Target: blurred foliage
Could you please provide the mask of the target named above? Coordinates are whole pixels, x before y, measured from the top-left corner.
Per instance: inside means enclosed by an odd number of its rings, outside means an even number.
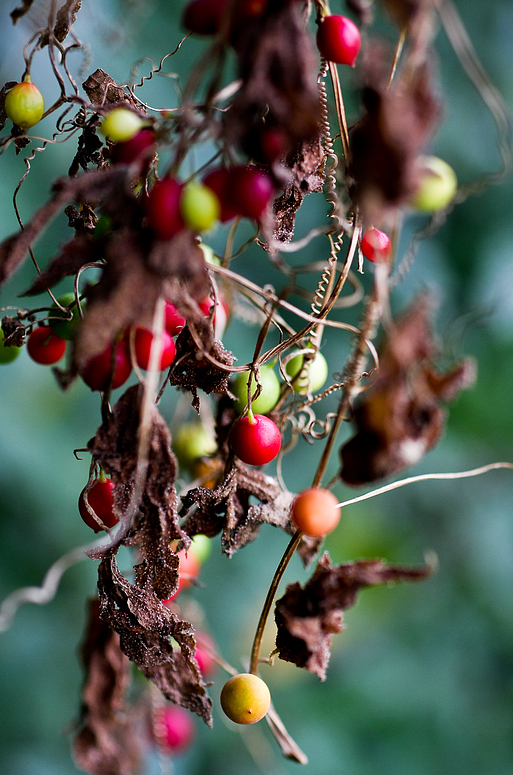
[[[378,556],[397,563],[420,563],[426,550],[436,551],[440,564],[438,574],[423,584],[363,591],[357,606],[346,614],[346,630],[336,638],[326,683],[280,662],[261,671],[271,687],[275,704],[291,733],[309,757],[307,775],[469,775],[511,775],[513,763],[513,525],[510,506],[513,488],[510,471],[498,471],[470,481],[421,483],[348,508],[327,546],[336,562]],[[439,300],[438,325],[447,356],[470,354],[479,362],[478,384],[453,403],[445,439],[418,465],[418,472],[460,470],[500,459],[511,459],[513,355],[513,236],[511,226],[512,180],[458,206],[437,236],[422,244],[411,272],[395,293],[394,303],[399,308],[420,288],[433,287]],[[87,479],[88,461],[76,461],[72,449],[84,447],[99,422],[99,400],[80,383],[66,393],[59,392],[49,369],[35,365],[23,351],[18,361],[0,370],[0,599],[20,586],[40,583],[48,567],[62,554],[92,539],[76,508],[77,497]],[[11,775],[71,775],[77,772],[69,753],[70,730],[78,714],[81,674],[77,656],[87,600],[95,591],[95,562],[85,561],[66,572],[56,598],[45,607],[23,606],[0,639],[0,770]],[[156,62],[181,39],[178,4],[160,0],[121,2],[85,2],[76,26],[78,37],[87,42],[86,63],[78,52],[72,64],[79,82],[100,65],[118,82],[127,82],[133,61],[149,56]],[[250,651],[254,629],[267,587],[284,547],[284,535],[265,526],[260,539],[229,560],[214,551],[202,570],[203,588],[192,593],[208,613],[208,625],[229,662]],[[437,41],[445,102],[445,121],[432,147],[456,168],[460,180],[470,180],[498,166],[492,122],[461,70],[442,33]],[[219,714],[218,693],[224,679],[218,674],[211,691],[216,709],[213,733],[198,723],[198,746],[174,762],[176,775],[281,774],[298,771],[298,766],[282,759],[264,724],[240,731]],[[513,11],[509,0],[458,3],[478,54],[507,101],[513,103],[511,34]],[[24,219],[46,198],[57,168],[64,173],[73,155],[73,143],[52,146],[37,157],[18,197]],[[37,24],[37,10],[11,30],[9,0],[0,3],[1,83],[21,77],[23,46]],[[171,73],[185,74],[204,42],[191,40],[141,92],[150,105],[159,106],[171,98],[176,82]],[[10,148],[1,158],[1,238],[17,229],[11,198],[26,165]],[[291,491],[305,486],[304,472],[312,469],[321,447],[301,441],[284,463],[284,478]],[[226,333],[225,342],[242,362],[251,355],[253,330],[239,326]],[[43,265],[66,233],[64,222],[55,223],[38,246],[38,257]],[[33,270],[27,265],[0,295],[1,305],[16,304],[16,294],[28,285]],[[326,209],[323,201],[311,197],[302,216],[301,229],[306,232]],[[325,353],[330,363],[345,359],[338,343],[327,337]],[[307,578],[296,557],[285,575],[288,581]],[[267,261],[255,268],[255,281],[273,280]],[[42,55],[39,82],[52,84],[46,58]],[[176,401],[167,398],[163,413],[171,423]],[[210,240],[214,248],[222,246],[224,231]],[[148,760],[148,773],[158,772],[157,759]],[[143,59],[138,72],[147,74],[151,63]],[[333,0],[332,12],[341,12],[343,3]],[[343,498],[352,496],[340,487],[334,491]],[[264,647],[272,649],[271,631]]]

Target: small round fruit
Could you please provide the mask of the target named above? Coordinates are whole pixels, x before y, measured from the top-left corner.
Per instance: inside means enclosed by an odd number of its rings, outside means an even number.
[[[113,496],[114,484],[110,479],[104,478],[98,480],[87,493],[84,488],[79,498],[79,512],[84,522],[97,533],[103,529],[89,512],[85,502],[86,496],[89,505],[104,525],[109,528],[114,527],[119,521],[113,510]]]
[[[135,354],[137,365],[142,369],[147,370],[150,362],[151,348],[153,340],[153,335],[151,331],[137,326],[135,331],[134,344]],[[175,357],[176,353],[176,349],[174,341],[170,333],[164,329],[162,333],[162,347],[161,351],[160,362],[158,366],[159,370],[163,370],[169,368]]]
[[[233,451],[237,457],[245,463],[252,465],[263,465],[274,459],[279,453],[281,446],[281,435],[278,427],[270,418],[257,414],[252,417],[247,416],[236,422],[232,429],[230,436],[230,441]]]
[[[112,162],[116,164],[130,164],[145,154],[149,161],[151,148],[153,153],[156,149],[155,134],[151,129],[141,129],[130,139],[124,142],[119,142],[112,148],[111,155]]]
[[[45,326],[41,326],[32,330],[27,341],[27,351],[30,357],[37,363],[44,365],[51,365],[57,363],[64,355],[66,348],[66,341],[57,335],[52,333],[51,329]]]
[[[262,384],[262,391],[257,399],[253,400],[251,406],[253,412],[260,414],[266,414],[272,410],[278,401],[280,394],[280,382],[272,366],[263,366],[260,371],[260,380]],[[237,400],[235,405],[238,411],[242,412],[246,406],[248,395],[247,389],[250,372],[246,371],[236,375],[230,387],[231,392],[235,395]],[[257,387],[256,379],[252,379],[251,383],[252,393],[254,393]]]
[[[184,588],[191,586],[193,580],[197,578],[201,569],[201,562],[193,552],[184,549],[178,552],[179,564],[179,577],[178,588],[174,594],[162,601],[164,605],[168,604],[176,599],[176,598]]]
[[[240,215],[257,220],[261,218],[268,206],[273,196],[274,188],[271,178],[265,173],[252,166],[247,167],[234,167],[231,172],[231,187],[230,198]]]
[[[314,393],[320,389],[325,383],[328,377],[329,369],[327,362],[323,354],[318,351],[310,365],[307,378],[304,381],[302,378],[298,379],[294,386],[295,391],[302,395],[309,393]],[[301,372],[305,355],[299,354],[289,360],[284,370],[292,381]]]
[[[180,466],[190,471],[194,472],[194,464],[200,458],[208,456],[214,453],[218,447],[212,433],[208,432],[204,425],[199,422],[183,423],[173,435],[172,442],[172,448],[178,459]]]
[[[212,315],[212,323],[216,339],[221,339],[226,328],[230,312],[228,305],[224,299],[218,294],[217,304],[215,305],[215,309]],[[208,296],[198,302],[198,305],[205,315],[210,317],[211,312],[214,307],[214,303],[211,297]]]
[[[174,237],[185,225],[180,210],[180,199],[183,187],[178,181],[170,177],[166,177],[154,184],[149,194],[146,205],[147,221],[155,233],[160,239],[165,240]]]
[[[268,686],[260,677],[249,673],[243,673],[231,677],[225,684],[222,689],[220,698],[223,711],[234,722],[240,724],[252,724],[261,720],[269,710],[271,699]]]
[[[196,182],[191,182],[183,188],[180,200],[180,212],[186,226],[192,230],[198,232],[208,230],[219,218],[221,210],[219,199],[213,190],[209,187],[203,184]]]
[[[186,318],[180,314],[175,306],[167,300],[165,302],[165,322],[164,324],[165,328],[171,336],[177,335],[183,328],[186,322]]]
[[[5,344],[4,339],[4,333],[2,328],[0,326],[0,364],[7,364],[13,362],[18,356],[22,348],[13,345],[9,345]]]
[[[236,204],[232,199],[231,195],[232,191],[232,168],[220,167],[210,172],[203,180],[204,185],[210,188],[216,195],[220,204],[219,220],[223,223],[230,220],[239,214]]]
[[[52,331],[60,337],[68,341],[72,341],[75,337],[77,327],[80,322],[80,315],[74,292],[70,292],[62,295],[57,300],[59,305],[67,309],[68,313],[62,312],[55,302],[52,306],[51,317],[60,318],[64,318],[64,320],[50,319],[49,324]]]
[[[44,112],[44,99],[39,89],[29,80],[25,80],[20,83],[16,84],[8,93],[5,99],[5,110],[7,115],[15,125],[19,126],[26,130],[39,122],[43,116]]]
[[[213,641],[207,633],[197,631],[196,636],[197,644],[195,653],[195,657],[204,678],[212,676],[216,669],[217,663],[213,656],[214,646]]]
[[[444,209],[454,197],[457,189],[457,177],[452,167],[443,160],[435,156],[424,156],[419,158],[417,163],[419,174],[418,188],[410,203],[413,208],[421,212],[431,213]]]
[[[104,351],[90,360],[80,371],[80,375],[85,383],[92,391],[106,391],[109,387],[111,380],[112,363],[113,355],[112,345],[109,345]],[[111,388],[115,389],[125,383],[132,370],[129,350],[124,340],[116,344],[116,349],[114,367]]]
[[[121,142],[126,142],[132,140],[138,132],[140,132],[145,123],[142,118],[132,111],[126,108],[119,107],[113,109],[108,113],[103,120],[100,127],[100,132],[109,140],[116,143]]]
[[[291,517],[296,528],[307,535],[314,537],[321,537],[333,531],[340,520],[341,510],[338,506],[337,498],[329,491],[321,488],[310,488],[300,493],[293,502],[291,510]]]
[[[390,256],[392,251],[392,247],[390,239],[386,233],[374,227],[368,227],[365,231],[362,237],[361,248],[363,255],[369,260],[373,262],[386,262]]]
[[[361,36],[358,27],[347,17],[336,15],[328,15],[319,24],[316,40],[318,49],[321,55],[325,60],[353,66],[359,52],[361,44]]]
[[[193,0],[186,6],[182,20],[183,27],[190,32],[201,35],[214,35],[221,29],[224,13],[228,5],[228,0]]]
[[[160,710],[156,711],[154,722],[155,727],[154,730],[158,745],[164,752],[176,755],[183,753],[190,748],[195,736],[195,725],[192,713],[184,708],[179,706],[169,706]]]
[[[212,540],[203,534],[198,534],[193,537],[189,550],[198,560],[202,564],[207,559],[211,552],[212,546]]]

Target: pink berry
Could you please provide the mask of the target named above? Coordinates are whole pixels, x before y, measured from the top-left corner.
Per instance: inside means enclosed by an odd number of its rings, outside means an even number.
[[[181,183],[170,177],[166,177],[154,184],[149,194],[146,205],[146,211],[149,224],[157,236],[163,240],[169,239],[176,235],[185,226],[180,211],[179,203],[183,187]]]
[[[230,441],[234,454],[245,463],[252,465],[263,465],[274,459],[278,454],[281,447],[281,434],[276,424],[268,417],[256,414],[251,418],[247,416],[236,422],[232,429],[230,436]]]
[[[155,140],[155,135],[153,131],[149,129],[142,129],[130,140],[123,142],[119,142],[114,145],[111,152],[111,156],[113,163],[120,163],[129,164],[133,162],[147,151],[149,156],[149,148],[156,147]]]
[[[250,166],[248,167],[237,167],[233,168],[231,176],[231,190],[230,195],[234,204],[237,208],[240,215],[257,220],[260,219],[270,202],[273,196],[273,184],[269,176],[255,167]]]
[[[52,332],[50,328],[45,326],[39,326],[31,331],[27,341],[27,351],[31,358],[37,363],[44,365],[49,365],[57,363],[64,355],[66,348],[66,341]]]
[[[373,262],[382,262],[387,260],[391,254],[392,248],[391,241],[387,234],[374,227],[370,227],[364,232],[361,243],[361,248],[364,256],[369,260]]]
[[[165,328],[171,336],[177,335],[183,328],[186,322],[186,318],[181,315],[173,304],[166,300],[165,305]]]
[[[230,220],[239,214],[236,204],[232,200],[232,169],[222,167],[216,169],[211,172],[204,178],[203,183],[207,186],[217,195],[221,207],[219,219],[222,223]]]
[[[134,344],[136,362],[141,369],[147,370],[149,366],[151,347],[153,340],[153,335],[151,331],[143,328],[137,327],[135,331]],[[166,329],[162,333],[162,347],[159,370],[163,370],[168,368],[174,360],[176,353],[176,349],[174,341],[170,333]]]
[[[226,328],[230,312],[229,307],[223,297],[218,297],[217,304],[212,316],[212,324],[214,328],[214,334],[217,339],[221,339]],[[204,312],[205,316],[209,316],[214,306],[214,303],[210,295],[198,302],[198,307]]]
[[[116,525],[119,520],[113,511],[113,497],[114,483],[109,479],[99,479],[87,493],[87,500],[89,505],[106,527],[110,528]],[[79,511],[82,518],[85,523],[96,532],[100,532],[102,529],[87,509],[85,502],[85,489],[81,494],[79,500]]]
[[[214,645],[212,640],[209,635],[203,632],[196,632],[196,638],[199,642],[196,648],[195,656],[203,676],[205,678],[212,676],[216,669],[217,664],[212,654],[214,650]]]
[[[195,736],[195,726],[192,714],[191,712],[179,706],[170,705],[156,712],[154,726],[154,730],[157,741],[162,750],[169,753],[178,754],[185,752],[191,745]]]
[[[353,66],[360,49],[361,43],[361,36],[358,27],[347,17],[336,15],[327,16],[320,22],[317,33],[317,46],[322,57],[326,60],[341,64],[345,64]]]
[[[82,378],[86,385],[93,391],[106,391],[109,386],[111,376],[113,345],[109,345],[104,351],[90,360],[80,372]],[[125,339],[115,345],[116,349],[114,368],[111,387],[114,389],[122,385],[128,378],[132,370],[129,351]]]

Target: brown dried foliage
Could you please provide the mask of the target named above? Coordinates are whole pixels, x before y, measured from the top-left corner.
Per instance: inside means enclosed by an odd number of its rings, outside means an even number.
[[[387,566],[380,560],[364,560],[332,567],[327,552],[318,563],[313,575],[303,588],[298,582],[287,586],[286,594],[276,603],[275,617],[278,628],[276,646],[279,657],[315,673],[321,680],[325,679],[330,656],[332,637],[343,629],[343,612],[355,604],[358,592],[361,588],[404,581],[424,580],[433,571],[431,567],[412,568]]]

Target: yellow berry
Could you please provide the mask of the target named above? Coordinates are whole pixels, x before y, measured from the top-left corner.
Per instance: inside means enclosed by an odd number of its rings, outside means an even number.
[[[7,115],[13,123],[21,127],[25,130],[39,122],[44,114],[44,100],[40,90],[29,80],[25,80],[15,85],[8,93],[5,99],[5,110]]]
[[[141,129],[144,125],[144,120],[135,113],[128,109],[120,107],[112,110],[106,115],[99,129],[105,137],[114,142],[126,142],[132,139]]]
[[[252,724],[261,720],[266,714],[269,709],[271,700],[270,693],[266,683],[258,676],[248,673],[244,673],[234,676],[227,681],[223,687],[220,698],[223,711],[234,723],[245,724]]]

